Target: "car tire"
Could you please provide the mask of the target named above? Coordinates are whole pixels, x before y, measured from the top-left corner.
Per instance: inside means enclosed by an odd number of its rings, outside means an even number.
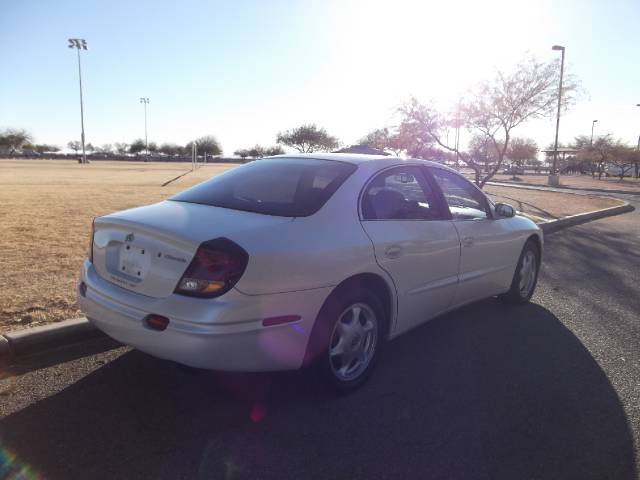
[[[314,326],[313,343],[320,347],[314,361],[314,366],[320,377],[329,388],[337,393],[344,394],[355,390],[364,384],[371,374],[380,356],[382,346],[386,337],[387,323],[381,302],[373,293],[362,287],[345,288],[338,292],[333,293],[325,303]]]
[[[532,296],[536,288],[540,264],[540,250],[534,239],[529,239],[525,244],[519,258],[517,266],[508,292],[498,297],[509,304],[523,304],[528,302]]]

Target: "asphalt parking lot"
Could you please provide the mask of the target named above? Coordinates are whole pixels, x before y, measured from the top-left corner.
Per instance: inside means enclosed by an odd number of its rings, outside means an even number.
[[[638,477],[640,429],[640,254],[640,215],[638,211],[557,232],[547,238],[545,261],[534,302],[523,307],[508,307],[491,298],[436,319],[389,344],[374,376],[364,388],[349,396],[333,397],[302,372],[244,375],[185,371],[172,364],[124,348],[105,350],[109,345],[102,341],[17,365],[12,371],[19,376],[3,380],[4,392],[0,399],[1,476],[12,470],[55,479],[96,478],[202,479],[269,478],[342,478],[631,479]]]

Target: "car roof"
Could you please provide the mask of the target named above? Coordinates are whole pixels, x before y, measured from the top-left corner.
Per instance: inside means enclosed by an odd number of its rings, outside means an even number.
[[[294,154],[285,154],[267,158],[298,158],[339,161],[358,165],[365,164],[374,165],[382,167],[388,165],[395,165],[401,163],[421,163],[427,165],[441,167],[448,169],[450,168],[440,163],[422,159],[406,158],[401,158],[396,156],[382,155],[357,154],[347,153],[312,153],[308,154],[296,153]]]

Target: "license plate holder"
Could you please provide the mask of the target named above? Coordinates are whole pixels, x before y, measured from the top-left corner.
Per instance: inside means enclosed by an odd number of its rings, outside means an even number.
[[[123,244],[120,250],[118,268],[119,273],[141,280],[144,280],[149,272],[151,260],[151,253],[145,248],[131,244]]]

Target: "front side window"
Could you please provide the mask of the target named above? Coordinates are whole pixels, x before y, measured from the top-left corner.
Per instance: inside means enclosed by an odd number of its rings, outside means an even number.
[[[453,219],[456,220],[479,220],[489,218],[488,204],[485,196],[469,182],[458,174],[437,168],[430,168],[429,170],[442,192],[447,203]]]
[[[364,220],[433,220],[441,218],[436,198],[432,190],[427,183],[418,167],[409,166],[396,168],[380,173],[368,186],[362,197],[362,214]]]
[[[347,178],[356,169],[355,165],[336,161],[294,158],[275,158],[255,161],[233,169],[186,190],[169,199],[175,201],[188,202],[278,216],[299,217],[309,216],[320,209]]]

